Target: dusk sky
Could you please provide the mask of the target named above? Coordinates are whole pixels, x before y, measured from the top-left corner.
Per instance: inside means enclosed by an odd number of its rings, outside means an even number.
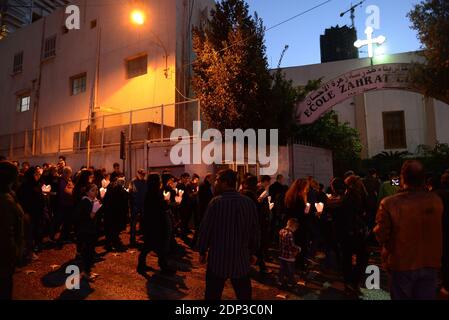
[[[340,19],[340,13],[349,9],[351,4],[351,0],[332,0],[331,2],[267,32],[266,36],[267,56],[270,67],[276,67],[282,51],[286,43],[290,46],[282,63],[282,67],[320,63],[320,34],[323,34],[325,29],[337,25],[351,24],[350,13]],[[380,9],[380,30],[375,30],[374,36],[383,35],[387,37],[386,48],[386,53],[396,53],[416,50],[420,48],[420,43],[416,37],[416,32],[410,28],[411,21],[405,16],[419,0],[368,0],[356,10],[356,26],[359,39],[365,39],[365,21],[368,16],[365,12],[366,7],[370,5],[377,5]],[[255,10],[263,20],[266,27],[268,28],[301,12],[315,6],[325,0],[247,0],[252,14]],[[361,53],[361,57],[366,56],[366,53]],[[352,0],[353,4],[360,1]]]

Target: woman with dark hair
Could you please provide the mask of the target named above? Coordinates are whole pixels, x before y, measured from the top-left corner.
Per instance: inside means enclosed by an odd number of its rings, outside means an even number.
[[[338,224],[342,220],[340,217],[344,216],[343,200],[346,192],[346,186],[343,179],[337,177],[332,180],[330,186],[331,195],[327,202],[325,210],[325,215],[327,218],[329,223],[328,225],[330,229],[326,241],[328,250],[326,253],[326,265],[331,268],[335,265],[340,266],[342,261],[341,256],[340,244],[343,237],[339,231],[343,228]]]
[[[260,240],[260,245],[257,254],[257,263],[259,267],[262,274],[267,274],[271,272],[267,267],[265,261],[266,251],[268,250],[269,242],[269,229],[270,225],[268,220],[269,208],[266,208],[265,202],[263,200],[259,200],[258,191],[258,184],[257,177],[249,174],[242,183],[242,187],[241,194],[242,194],[248,197],[253,201],[256,206],[258,215],[258,221],[261,235]]]
[[[78,203],[75,210],[79,218],[78,242],[83,265],[83,272],[88,281],[93,281],[96,275],[91,273],[91,269],[93,264],[93,260],[95,255],[95,246],[97,239],[97,230],[96,225],[97,213],[100,207],[99,200],[97,199],[98,191],[98,187],[94,184],[88,184],[85,189],[86,190],[82,198]]]
[[[293,183],[285,195],[285,199],[286,221],[284,221],[285,226],[289,219],[297,219],[299,223],[299,228],[294,232],[295,239],[295,243],[299,245],[302,249],[296,261],[296,265],[301,269],[305,270],[305,256],[307,249],[307,241],[308,237],[306,228],[308,215],[310,211],[310,205],[307,201],[307,197],[309,190],[309,182],[305,179],[299,179],[293,182]]]
[[[32,251],[40,252],[43,238],[43,224],[45,205],[45,199],[39,182],[41,177],[40,170],[36,167],[31,167],[25,172],[23,183],[18,191],[18,199],[25,213],[25,235],[27,243],[26,245],[28,258],[37,259],[37,257]]]
[[[367,246],[368,231],[366,217],[366,192],[359,176],[349,176],[345,181],[347,189],[343,198],[341,211],[337,217],[337,225],[342,252],[342,265],[345,287],[348,292],[360,295],[360,291],[359,286],[367,265],[369,256]],[[354,254],[356,257],[356,265],[353,267],[352,260]]]
[[[103,170],[102,169],[98,169],[94,171],[93,176],[94,174],[94,179],[93,183],[98,187],[98,189],[102,188],[102,181],[104,178]]]
[[[10,162],[2,161],[0,164],[0,300],[11,300],[12,296],[13,282],[13,276],[15,268],[21,257],[23,242],[23,213],[22,209],[16,200],[11,188],[18,178],[18,168]]]
[[[307,180],[303,179],[296,179],[288,190],[285,195],[285,206],[287,213],[287,220],[295,217],[299,221],[303,220],[305,213],[306,206],[307,202],[307,196],[309,189],[309,184]]]
[[[83,169],[83,170],[79,172],[75,186],[73,190],[73,196],[75,204],[76,205],[83,198],[86,191],[87,186],[93,183],[94,181],[94,175],[91,171],[87,169]]]
[[[94,175],[90,170],[86,169],[82,169],[77,176],[77,180],[73,189],[72,194],[73,203],[75,208],[76,208],[85,195],[87,190],[88,186],[93,183]],[[75,234],[78,234],[79,228],[80,218],[77,210],[73,210],[73,215],[71,221],[74,231],[75,229]],[[77,238],[76,246],[77,244],[77,257],[81,256],[81,248],[79,242]]]
[[[171,229],[172,231],[170,235],[170,249],[169,251],[170,255],[175,255],[180,252],[181,252],[180,247],[176,241],[175,236],[179,234],[180,218],[180,211],[179,205],[176,201],[177,195],[177,189],[176,191],[177,183],[176,178],[171,173],[167,172],[163,172],[161,176],[162,184],[162,188],[163,192],[170,193],[170,197],[168,213],[171,223]]]
[[[45,169],[41,180],[45,185],[50,186],[51,192],[44,193],[46,200],[47,206],[49,213],[49,218],[47,229],[50,238],[53,242],[55,239],[55,225],[57,213],[57,208],[58,192],[59,182],[60,178],[58,174],[57,167],[53,165],[47,165],[47,169]]]
[[[129,213],[129,193],[124,189],[125,185],[125,177],[119,177],[112,181],[109,185],[103,200],[103,206],[102,211],[104,223],[104,230],[106,238],[105,245],[105,249],[108,251],[126,252],[126,248],[120,238],[120,233],[126,229],[127,221]]]
[[[176,272],[169,268],[167,257],[170,247],[171,223],[170,218],[167,212],[169,208],[169,194],[162,191],[162,186],[160,176],[156,173],[151,173],[147,179],[147,191],[144,206],[143,225],[144,243],[139,254],[137,270],[138,274],[145,274],[148,268],[146,264],[146,258],[149,252],[154,251],[158,256],[158,264],[161,269],[161,273],[170,275]]]

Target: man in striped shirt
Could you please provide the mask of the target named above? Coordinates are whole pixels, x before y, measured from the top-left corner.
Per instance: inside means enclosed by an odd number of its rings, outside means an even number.
[[[259,247],[260,233],[258,222],[257,209],[253,201],[247,197],[240,194],[236,191],[237,175],[234,171],[229,169],[218,172],[216,183],[216,191],[219,195],[210,202],[200,229],[199,240],[199,250],[201,263],[208,262],[206,278],[206,285],[205,300],[220,300],[226,280],[230,278],[238,300],[251,300],[251,281],[249,276],[250,266],[256,262],[255,255]]]

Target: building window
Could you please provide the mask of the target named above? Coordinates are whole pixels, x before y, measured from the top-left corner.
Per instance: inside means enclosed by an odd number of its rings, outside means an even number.
[[[82,73],[84,74],[77,75],[70,78],[71,95],[77,95],[86,91],[86,73]]]
[[[13,72],[14,74],[22,72],[23,64],[23,52],[21,52],[14,55],[13,69]]]
[[[51,37],[50,37],[45,40],[44,50],[43,57],[45,59],[53,57],[56,55],[56,35],[55,35]]]
[[[126,61],[127,73],[127,78],[129,79],[140,76],[146,74],[147,74],[147,63],[148,57],[147,55],[143,55],[138,57],[129,59]]]
[[[407,147],[406,139],[405,118],[404,111],[397,111],[393,112],[383,112],[382,115],[383,119],[384,141],[384,149],[406,149]]]
[[[30,106],[31,98],[29,94],[25,94],[17,97],[17,111],[20,112],[25,112],[30,110]]]

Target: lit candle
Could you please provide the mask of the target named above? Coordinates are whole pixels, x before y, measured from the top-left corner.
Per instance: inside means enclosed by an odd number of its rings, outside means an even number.
[[[308,214],[310,212],[311,204],[310,203],[306,203],[305,212],[304,210],[305,214]]]
[[[315,207],[318,213],[320,214],[322,213],[324,208],[324,204],[321,202],[319,203],[315,203]]]

